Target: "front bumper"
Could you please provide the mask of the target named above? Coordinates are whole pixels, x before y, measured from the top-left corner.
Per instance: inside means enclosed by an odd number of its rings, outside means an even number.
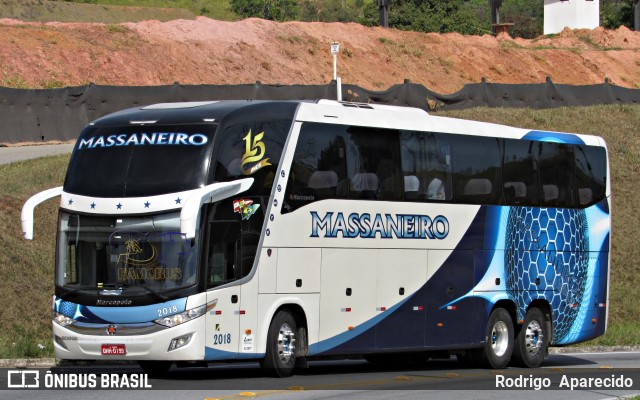
[[[200,317],[171,328],[155,327],[148,325],[146,329],[141,327],[123,324],[115,324],[116,332],[110,335],[104,325],[96,325],[86,324],[76,327],[72,325],[63,327],[53,321],[54,348],[56,358],[72,360],[160,360],[183,361],[195,361],[204,359],[205,339],[205,317]],[[126,354],[112,355],[102,355],[102,344],[107,345],[124,345],[126,349]],[[168,350],[172,340],[187,334],[192,334],[189,343],[177,349],[170,351]]]

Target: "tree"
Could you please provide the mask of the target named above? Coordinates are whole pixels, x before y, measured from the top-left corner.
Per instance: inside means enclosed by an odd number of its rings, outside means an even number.
[[[364,4],[364,0],[357,0],[354,2],[345,2],[345,0],[302,0],[300,4],[301,9],[300,14],[301,20],[306,21],[335,22],[350,22],[357,21],[362,12]]]
[[[278,21],[283,21],[296,19],[298,12],[298,0],[230,0],[231,7],[232,11],[243,17],[255,17]]]
[[[515,37],[533,38],[543,34],[544,14],[544,0],[504,0],[500,10],[501,16],[501,22],[507,22],[515,24],[510,30],[510,34]]]
[[[634,3],[637,3],[637,0],[602,0],[601,4],[600,15],[601,25],[606,28],[611,29],[616,29],[623,25],[632,29],[634,28]]]
[[[396,29],[426,32],[458,32],[464,34],[479,34],[490,33],[490,20],[484,18],[489,11],[487,0],[393,0],[389,9],[389,26]],[[365,5],[364,16],[360,22],[366,25],[377,25],[379,21],[379,14],[376,2],[372,2]]]

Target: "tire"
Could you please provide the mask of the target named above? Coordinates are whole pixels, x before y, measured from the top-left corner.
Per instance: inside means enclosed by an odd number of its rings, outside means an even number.
[[[488,368],[497,369],[503,368],[507,366],[512,356],[514,345],[514,332],[513,323],[510,315],[504,308],[497,308],[491,314],[488,321],[485,337],[485,344],[479,356],[481,365]]]
[[[147,374],[152,377],[160,377],[166,375],[168,371],[171,367],[173,363],[172,361],[138,361],[139,365],[143,370]]]
[[[538,367],[543,362],[549,342],[549,334],[547,331],[547,324],[543,312],[537,308],[532,308],[526,313],[524,322],[515,338],[515,343],[513,355],[513,363],[518,366],[532,368]]]
[[[267,337],[267,343],[265,356],[261,363],[262,368],[271,376],[280,377],[288,377],[292,375],[295,367],[297,358],[296,339],[297,326],[294,317],[286,310],[280,310],[274,317],[270,325]]]

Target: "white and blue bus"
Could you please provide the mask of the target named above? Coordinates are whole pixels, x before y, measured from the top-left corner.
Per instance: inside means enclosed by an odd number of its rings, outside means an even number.
[[[606,145],[600,137],[539,131],[433,116],[419,109],[320,100],[316,101],[221,101],[159,104],[120,111],[94,121],[82,131],[73,151],[64,185],[33,196],[23,207],[22,221],[24,238],[33,238],[33,209],[39,202],[61,195],[56,250],[53,334],[56,358],[74,360],[137,360],[147,372],[164,373],[176,362],[178,366],[217,361],[258,360],[272,375],[287,376],[311,358],[361,356],[371,361],[451,356],[497,369],[511,364],[532,367],[542,364],[549,348],[593,339],[606,331],[610,253],[611,199]]]

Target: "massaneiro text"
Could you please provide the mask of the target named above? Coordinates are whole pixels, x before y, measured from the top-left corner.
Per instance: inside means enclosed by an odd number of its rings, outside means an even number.
[[[449,222],[446,217],[439,215],[434,218],[427,215],[399,214],[378,214],[372,215],[368,213],[351,213],[346,218],[342,212],[327,212],[322,218],[316,211],[311,211],[312,232],[311,237],[315,238],[319,237],[319,232],[324,232],[323,238],[337,238],[339,233],[342,238],[367,238],[374,239],[378,236],[383,239],[389,239],[394,237],[400,239],[433,239],[444,240],[449,234]]]
[[[104,136],[98,136],[85,139],[80,139],[77,150],[110,147],[138,146],[151,145],[181,145],[204,146],[208,141],[208,137],[201,133],[197,133],[189,134],[181,132],[156,132],[152,133],[139,133],[123,134]]]

